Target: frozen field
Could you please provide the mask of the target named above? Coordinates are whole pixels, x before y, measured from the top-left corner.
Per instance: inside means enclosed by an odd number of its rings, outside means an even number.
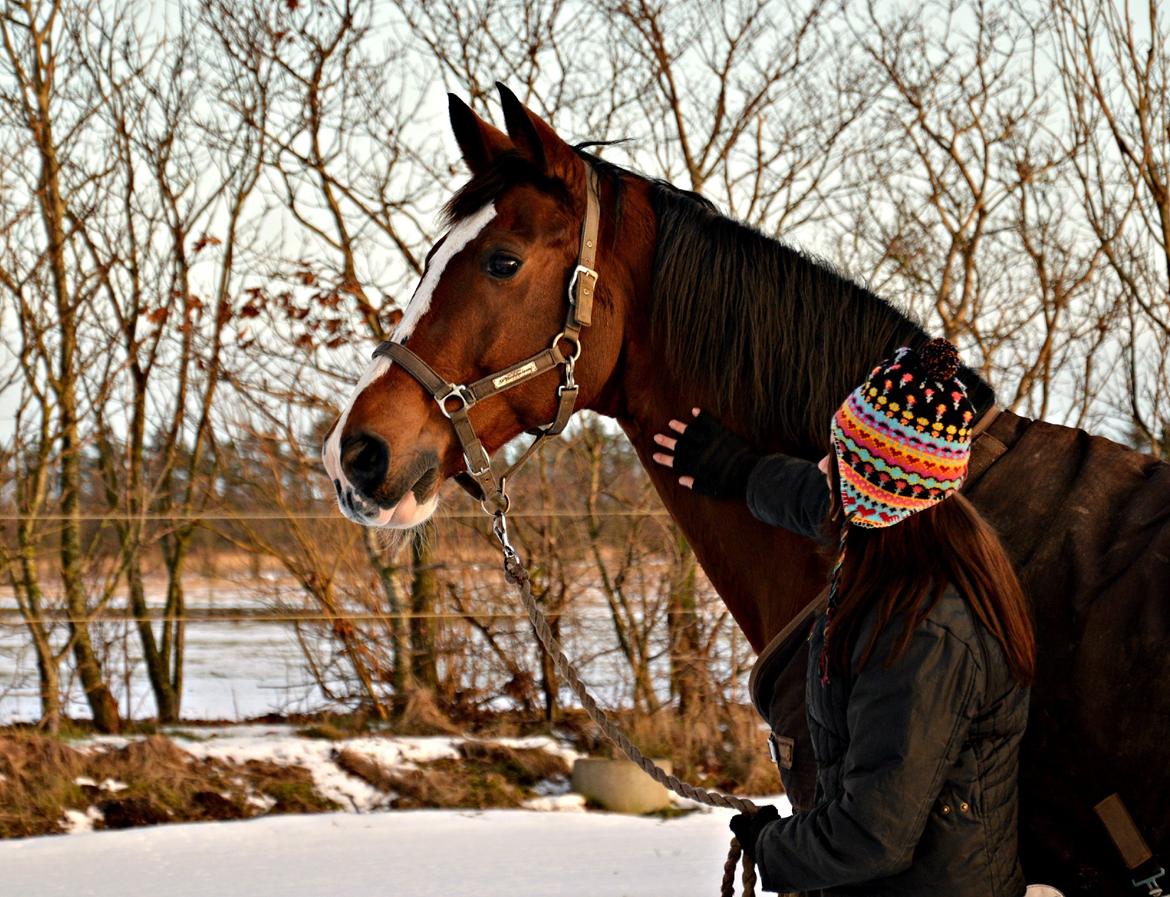
[[[218,619],[186,625],[183,713],[184,719],[245,719],[270,713],[313,712],[326,703],[305,667],[292,627],[262,619],[242,621]],[[0,723],[36,719],[39,711],[35,656],[18,616],[10,615],[0,627]],[[138,637],[131,625],[120,623],[94,627],[95,637],[106,646],[107,662],[113,672],[111,678],[125,717],[141,718],[154,715],[155,708],[141,663]],[[286,593],[291,601],[299,596],[294,584],[271,577],[262,577],[244,588],[222,581],[193,580],[188,586],[187,613],[196,617],[238,608],[242,614],[262,611]],[[68,714],[87,718],[89,712],[76,681],[69,688]],[[161,604],[161,583],[152,583],[151,606]],[[0,606],[7,611],[16,607],[11,594],[1,593]],[[126,699],[126,665],[132,670],[130,697]],[[61,673],[66,674],[70,664],[63,664]]]
[[[244,617],[282,607],[309,611],[298,587],[290,581],[265,576],[245,584],[195,579],[188,587],[187,613],[193,617],[222,616],[205,621],[186,624],[182,719],[244,721],[270,714],[310,713],[335,706],[322,694],[307,667],[293,627],[286,622]],[[604,705],[628,704],[632,686],[629,671],[621,656],[608,612],[600,595],[588,590],[579,595],[564,637],[568,654],[583,661],[580,670]],[[39,712],[35,655],[10,594],[0,592],[0,610],[8,614],[0,619],[0,724],[36,720]],[[94,625],[95,640],[102,645],[110,682],[125,718],[149,718],[157,712],[142,665],[138,635],[128,622]],[[719,640],[715,671],[724,676],[732,652],[745,656],[749,649],[729,625]],[[68,695],[67,715],[83,718],[90,715],[78,682],[62,680]],[[667,689],[669,660],[665,651],[665,631],[655,633],[663,648],[650,670],[663,689]],[[525,642],[535,658],[536,640],[524,629]],[[153,584],[152,606],[160,603],[159,584]],[[330,682],[335,694],[345,694],[344,684]],[[67,632],[59,625],[55,638],[62,643]],[[62,663],[62,676],[68,676],[72,665]]]
[[[187,624],[183,717],[187,719],[245,719],[273,712],[312,712],[326,703],[305,669],[290,628],[277,622],[213,622]],[[0,626],[0,724],[22,720],[36,720],[39,708],[36,690],[35,658],[22,628]],[[125,715],[139,718],[152,716],[156,711],[140,664],[132,686],[131,713]],[[69,714],[82,717],[90,714],[75,685],[70,691]],[[125,644],[133,663],[138,664],[138,646],[133,635]]]

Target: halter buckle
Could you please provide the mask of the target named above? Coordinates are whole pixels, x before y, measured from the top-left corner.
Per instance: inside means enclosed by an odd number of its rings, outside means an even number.
[[[598,278],[598,271],[578,263],[573,272],[568,289],[568,295],[571,317],[576,324],[583,327],[591,325],[593,298]]]
[[[464,454],[464,460],[467,468],[467,472],[471,477],[476,478],[484,475],[490,473],[491,469],[490,461],[485,462],[482,466],[472,468],[474,463],[465,451]]]
[[[475,404],[476,400],[466,386],[448,383],[443,391],[435,394],[434,398],[444,416],[450,420],[452,416],[468,409]],[[462,402],[461,406],[450,410],[445,403],[452,398],[456,398]]]
[[[580,264],[578,264],[573,271],[568,289],[568,297],[571,303],[576,301],[576,289],[580,277],[590,278],[592,282],[588,286],[589,294],[595,290],[597,281],[599,276],[596,270]]]

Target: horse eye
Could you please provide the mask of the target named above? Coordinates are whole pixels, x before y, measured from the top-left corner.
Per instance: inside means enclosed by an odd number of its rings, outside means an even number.
[[[521,266],[521,261],[513,256],[503,253],[494,253],[487,263],[487,271],[492,276],[501,279],[507,279],[515,275]]]

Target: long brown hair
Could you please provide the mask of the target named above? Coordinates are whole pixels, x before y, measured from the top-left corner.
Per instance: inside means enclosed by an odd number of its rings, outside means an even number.
[[[1013,675],[1022,685],[1031,685],[1036,673],[1036,641],[1028,602],[998,534],[962,494],[954,494],[890,527],[876,528],[851,527],[838,592],[838,603],[831,622],[828,656],[831,669],[846,670],[863,620],[871,607],[878,607],[878,618],[859,662],[858,670],[869,661],[878,634],[897,613],[906,612],[906,627],[885,663],[891,663],[905,652],[918,625],[928,616],[950,583],[964,597],[975,616],[1001,645]],[[832,511],[825,525],[836,535],[841,524],[841,507],[835,462]]]

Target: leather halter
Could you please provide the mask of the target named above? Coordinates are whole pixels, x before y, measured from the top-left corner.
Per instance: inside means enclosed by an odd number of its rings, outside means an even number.
[[[485,512],[501,514],[507,511],[506,480],[531,456],[544,440],[562,432],[573,413],[578,391],[573,371],[581,353],[580,335],[582,328],[591,325],[592,306],[598,278],[595,266],[598,238],[600,198],[597,172],[585,161],[586,171],[586,207],[577,262],[568,285],[568,309],[565,324],[547,348],[512,365],[467,384],[456,384],[447,381],[403,343],[386,340],[375,349],[373,357],[386,356],[399,364],[428,392],[451,423],[461,444],[467,471],[456,475],[456,481],[484,506]],[[536,429],[537,437],[504,473],[497,476],[492,467],[491,458],[476,433],[468,412],[477,403],[535,378],[556,367],[562,368],[562,382],[557,390],[558,404],[554,420]]]

